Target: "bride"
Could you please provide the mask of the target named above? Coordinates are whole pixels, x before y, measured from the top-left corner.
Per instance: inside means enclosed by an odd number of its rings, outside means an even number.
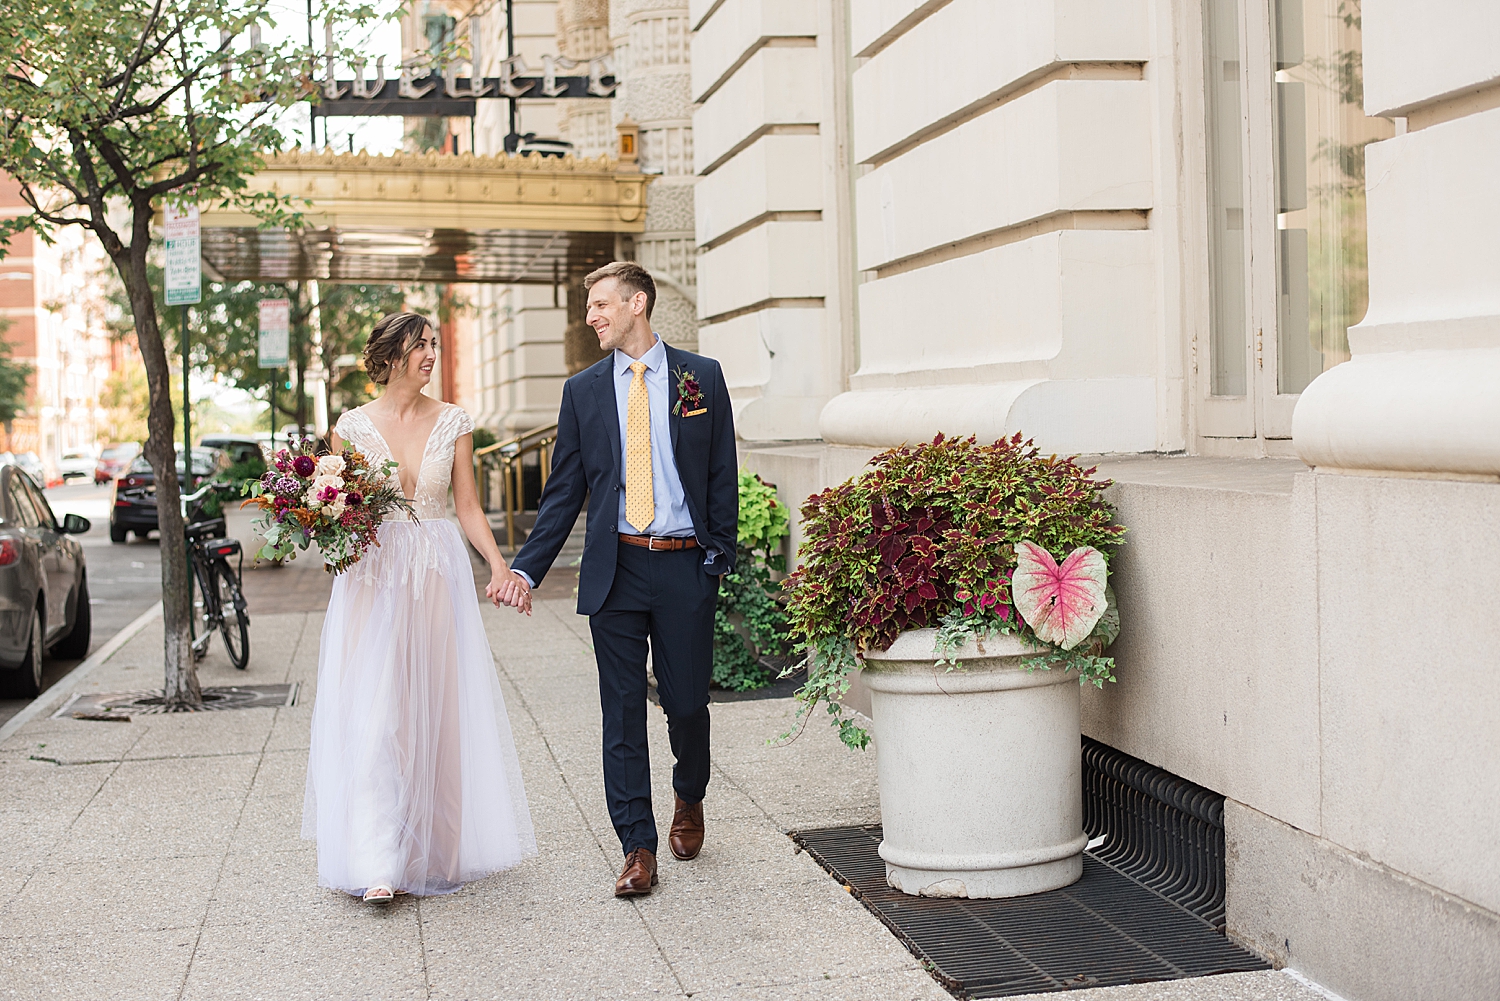
[[[303,837],[318,841],[319,884],[360,896],[367,902],[388,904],[397,893],[436,894],[455,891],[462,883],[514,866],[537,850],[514,745],[478,604],[471,566],[459,529],[444,517],[451,481],[459,524],[493,572],[485,596],[499,606],[503,587],[511,576],[478,501],[472,466],[472,421],[462,409],[423,395],[437,357],[437,334],[426,319],[407,312],[385,317],[374,327],[363,355],[369,376],[386,389],[380,399],[342,415],[329,439],[335,452],[346,442],[374,462],[395,459],[401,489],[413,502],[417,521],[399,513],[383,522],[378,544],[335,580],[322,635],[303,818]]]

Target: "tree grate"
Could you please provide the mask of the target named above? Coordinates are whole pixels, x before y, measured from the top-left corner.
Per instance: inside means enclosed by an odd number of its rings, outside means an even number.
[[[1228,941],[1213,925],[1087,852],[1082,879],[1068,888],[1004,900],[913,897],[887,886],[884,860],[877,854],[883,828],[871,825],[802,831],[791,837],[894,933],[942,985],[958,998],[989,998],[1270,969],[1264,961]]]
[[[268,707],[286,707],[295,704],[298,684],[288,684],[209,687],[202,689],[203,706],[201,710],[179,710],[167,708],[161,691],[140,691],[109,693],[76,693],[53,714],[52,718],[127,721],[133,715],[151,715],[182,711],[216,711]]]

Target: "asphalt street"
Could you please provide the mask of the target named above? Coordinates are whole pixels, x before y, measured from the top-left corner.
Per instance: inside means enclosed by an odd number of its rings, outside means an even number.
[[[110,543],[108,525],[111,488],[75,480],[72,484],[45,490],[46,497],[59,521],[68,513],[76,513],[92,521],[90,532],[77,537],[84,548],[93,618],[90,652],[98,649],[120,630],[157,602],[160,597],[159,549],[156,539],[118,544]],[[82,661],[50,659],[46,662],[43,685],[51,688]],[[0,699],[0,724],[29,703],[29,699]]]

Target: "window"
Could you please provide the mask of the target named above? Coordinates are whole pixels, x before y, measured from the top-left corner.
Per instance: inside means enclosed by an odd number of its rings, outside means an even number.
[[[1245,396],[1248,376],[1245,254],[1244,193],[1245,172],[1239,0],[1208,0],[1205,12],[1206,58],[1205,86],[1208,115],[1209,240],[1211,317],[1210,322],[1210,393],[1214,396]]]
[[[1393,121],[1363,116],[1360,0],[1272,0],[1268,8],[1247,0],[1203,0],[1209,316],[1206,371],[1201,371],[1200,433],[1209,437],[1288,438],[1297,395],[1319,374],[1349,357],[1347,329],[1362,319],[1368,303],[1365,225],[1364,146],[1395,134]]]
[[[1362,320],[1368,305],[1364,168],[1364,146],[1395,134],[1393,121],[1363,115],[1361,0],[1281,0],[1277,3],[1275,96],[1278,126],[1278,243],[1279,283],[1277,392],[1299,394],[1317,375],[1350,357],[1346,329]]]
[[[10,507],[17,523],[24,527],[39,527],[40,520],[24,485],[21,481],[21,473],[14,469],[9,480]]]
[[[423,18],[423,33],[429,49],[436,50],[453,43],[456,33],[456,20],[450,15],[428,15]]]
[[[24,484],[26,490],[36,514],[38,523],[42,527],[54,530],[57,528],[57,522],[49,504],[41,492],[29,484]]]

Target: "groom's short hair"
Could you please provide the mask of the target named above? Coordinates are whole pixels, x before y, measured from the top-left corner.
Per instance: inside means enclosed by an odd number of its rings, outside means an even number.
[[[615,261],[592,272],[585,277],[583,283],[586,293],[599,281],[606,278],[615,278],[622,290],[628,290],[628,294],[622,294],[622,298],[628,298],[639,292],[644,292],[647,297],[645,315],[648,321],[651,317],[657,296],[656,285],[650,273],[638,263],[629,261]]]

